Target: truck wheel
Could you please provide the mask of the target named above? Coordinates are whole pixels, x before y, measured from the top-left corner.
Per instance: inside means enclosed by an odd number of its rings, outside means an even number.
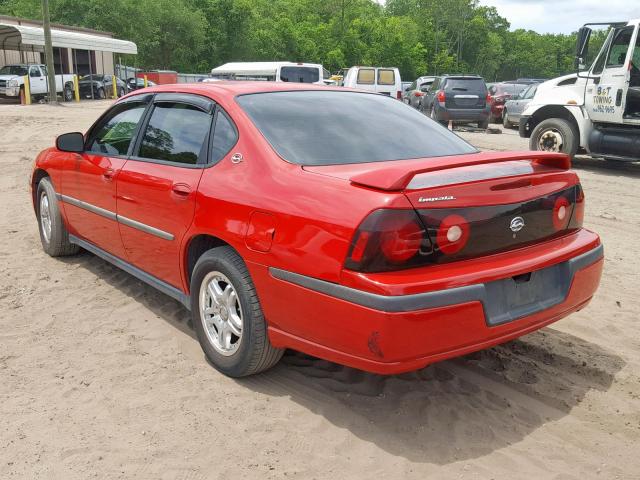
[[[68,85],[65,85],[63,93],[64,101],[68,102],[72,101],[74,97],[74,93],[73,88],[70,84],[66,84]]]
[[[41,241],[44,251],[52,257],[72,255],[78,252],[79,246],[69,243],[68,233],[61,215],[55,191],[49,179],[44,177],[38,184],[36,200],[36,209]]]
[[[557,118],[552,118],[540,122],[534,129],[530,138],[530,149],[534,150],[566,153],[572,158],[578,150],[578,133],[573,125],[568,120]]]
[[[273,348],[268,338],[266,324],[252,279],[241,257],[231,247],[225,246],[212,249],[203,254],[197,262],[193,272],[191,286],[191,302],[192,322],[201,346],[206,356],[216,369],[230,377],[240,377],[258,373],[274,366],[282,357],[284,349]]]

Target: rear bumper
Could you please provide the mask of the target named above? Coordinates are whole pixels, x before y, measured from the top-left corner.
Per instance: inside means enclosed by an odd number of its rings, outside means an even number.
[[[274,346],[291,348],[333,361],[380,374],[391,374],[418,369],[432,363],[502,343],[538,329],[584,307],[598,288],[604,261],[602,245],[595,248],[552,266],[566,276],[563,290],[550,292],[545,300],[515,308],[497,308],[492,299],[500,282],[511,278],[471,284],[465,286],[406,295],[385,296],[351,288],[281,270],[271,268],[268,273],[258,274],[255,280],[258,292],[268,288],[271,294],[261,300],[269,325],[269,336]]]
[[[488,119],[490,114],[490,108],[488,106],[483,109],[455,109],[444,107],[436,108],[436,116],[439,121],[450,121],[469,122],[484,121]]]

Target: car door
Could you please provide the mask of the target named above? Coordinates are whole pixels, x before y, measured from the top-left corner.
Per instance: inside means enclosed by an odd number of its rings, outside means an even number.
[[[48,89],[46,76],[41,70],[39,66],[31,65],[29,71],[29,75],[30,91],[32,95],[37,94],[37,95],[47,93]]]
[[[139,96],[118,104],[106,112],[86,134],[85,151],[81,154],[68,154],[63,164],[61,193],[65,211],[71,232],[79,236],[100,248],[124,260],[125,256],[116,217],[116,179],[127,159],[135,135],[151,96]]]
[[[594,64],[588,79],[585,94],[585,105],[589,112],[589,117],[595,122],[623,123],[623,114],[625,106],[626,92],[628,88],[628,78],[629,68],[626,60],[631,56],[630,48],[635,26],[626,26],[615,31],[605,56],[601,54]]]
[[[196,192],[207,159],[208,145],[215,103],[208,98],[187,94],[162,93],[157,94],[142,126],[132,155],[118,176],[117,212],[121,235],[128,261],[141,270],[177,288],[182,288],[182,279],[180,268],[180,244],[194,217]]]

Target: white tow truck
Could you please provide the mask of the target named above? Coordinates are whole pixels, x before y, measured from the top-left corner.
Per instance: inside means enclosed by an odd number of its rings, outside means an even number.
[[[0,98],[19,98],[21,90],[25,89],[25,76],[29,76],[30,93],[32,97],[37,98],[45,97],[48,93],[48,80],[46,66],[41,64],[15,64],[13,65],[6,65],[0,68]],[[74,97],[74,74],[59,74],[55,75],[56,83],[56,91],[63,96],[65,101],[71,101]]]
[[[640,18],[626,22],[586,24],[578,31],[576,49],[576,73],[557,78],[540,84],[533,99],[522,114],[519,126],[520,136],[530,139],[529,144],[531,150],[542,150],[567,153],[573,157],[576,153],[585,153],[594,157],[617,161],[640,161]],[[609,27],[609,32],[603,45],[591,66],[586,67],[582,64],[587,56],[592,27]]]

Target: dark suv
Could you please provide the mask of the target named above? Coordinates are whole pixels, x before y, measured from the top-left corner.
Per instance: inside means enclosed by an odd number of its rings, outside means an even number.
[[[434,82],[424,90],[425,95],[422,100],[421,108],[424,113],[440,123],[446,124],[450,121],[458,123],[477,123],[480,128],[487,128],[490,112],[490,107],[487,100],[488,93],[484,79],[476,75],[444,75],[435,78]]]

